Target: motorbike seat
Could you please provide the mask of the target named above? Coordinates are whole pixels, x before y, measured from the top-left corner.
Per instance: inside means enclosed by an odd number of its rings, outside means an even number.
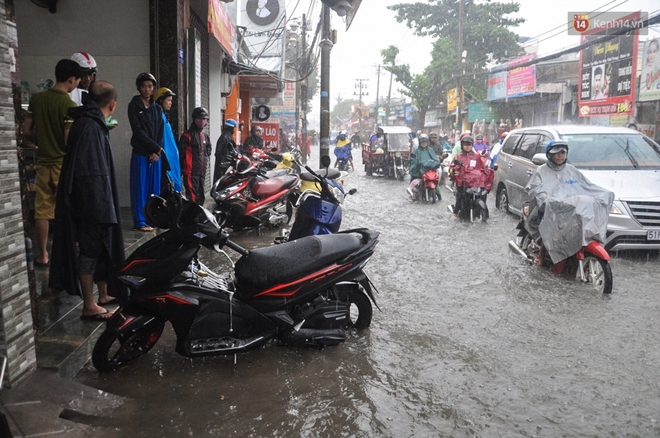
[[[299,180],[298,176],[286,175],[269,178],[265,178],[257,182],[252,188],[252,194],[257,197],[265,197],[273,195],[290,188],[294,186]]]
[[[357,233],[340,233],[305,237],[283,244],[251,250],[247,256],[243,256],[236,262],[235,271],[239,291],[242,297],[248,298],[269,287],[291,281],[302,276],[311,274],[315,271],[325,267],[360,248],[362,236]]]
[[[332,168],[317,170],[315,172],[320,176],[324,177],[328,179],[334,180],[340,177],[342,173],[337,169]],[[315,181],[315,177],[309,172],[303,172],[301,175],[301,179],[305,181]]]

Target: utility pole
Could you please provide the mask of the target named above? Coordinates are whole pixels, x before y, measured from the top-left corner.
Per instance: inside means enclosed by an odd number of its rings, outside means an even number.
[[[304,148],[304,152],[302,155],[302,160],[303,164],[307,164],[307,120],[306,116],[307,112],[307,96],[308,86],[307,79],[309,74],[308,51],[306,45],[306,14],[302,14],[302,46],[303,52],[301,69],[306,78],[300,81],[299,86],[301,90],[302,123],[301,138],[302,136],[302,148]]]
[[[330,54],[333,44],[331,40],[330,29],[330,8],[324,3],[322,9],[322,39],[320,43],[321,50],[320,111],[320,157],[330,154],[330,73]]]
[[[380,105],[379,102],[379,87],[381,70],[381,66],[380,63],[377,67],[377,81],[376,102],[376,107],[375,118],[378,125]]]
[[[463,55],[463,0],[459,0],[459,4],[458,39],[458,81],[456,93],[457,107],[457,111],[456,120],[458,133],[462,132],[462,108],[463,104],[462,99],[463,95],[462,88],[463,87],[462,83]]]
[[[356,88],[359,88],[359,92],[354,92],[354,96],[357,93],[359,102],[358,107],[358,120],[359,124],[358,125],[358,130],[361,131],[363,130],[362,121],[362,101],[363,89],[367,86],[366,82],[369,79],[355,79],[358,83],[356,84]],[[363,87],[363,82],[365,83]],[[364,93],[367,95],[369,93]]]
[[[385,117],[385,125],[389,127],[389,116],[391,108],[391,99],[392,83],[393,75],[391,71],[390,74],[390,79],[388,95],[387,107]]]

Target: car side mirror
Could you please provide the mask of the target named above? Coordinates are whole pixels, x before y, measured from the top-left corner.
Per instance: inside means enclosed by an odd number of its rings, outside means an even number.
[[[543,153],[536,153],[532,158],[532,163],[539,166],[547,163],[547,158],[545,154]]]

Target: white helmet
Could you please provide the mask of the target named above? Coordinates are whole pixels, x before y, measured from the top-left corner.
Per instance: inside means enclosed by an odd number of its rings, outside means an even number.
[[[84,71],[91,71],[95,73],[97,68],[97,65],[95,60],[92,56],[85,52],[78,52],[71,55],[71,60],[77,62]]]

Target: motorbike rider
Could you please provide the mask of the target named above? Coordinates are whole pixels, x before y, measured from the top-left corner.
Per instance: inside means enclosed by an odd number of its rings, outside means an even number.
[[[337,137],[337,142],[334,151],[336,158],[334,165],[335,169],[337,167],[340,159],[350,163],[351,169],[355,170],[353,162],[351,147],[351,141],[347,139],[346,133],[340,132]]]
[[[434,132],[430,132],[429,135],[429,140],[430,142],[429,147],[430,147],[435,151],[438,156],[438,157],[442,157],[443,153],[442,146],[439,142],[439,137],[438,133]]]
[[[482,160],[480,155],[473,150],[474,139],[469,135],[464,135],[461,140],[461,152],[455,156],[450,167],[450,175],[452,175],[452,179],[456,181],[460,174],[460,180],[464,181],[473,179],[469,174],[476,173],[483,173],[486,167]],[[463,197],[468,186],[457,182],[456,187],[456,200],[451,218],[453,219],[457,218],[461,210],[464,206]],[[474,178],[476,180],[480,179],[477,175]]]
[[[409,167],[409,171],[411,179],[411,183],[407,190],[408,193],[415,201],[422,175],[428,170],[433,169],[437,169],[440,165],[440,161],[435,151],[429,147],[430,143],[428,134],[421,133],[419,137],[419,146],[411,155],[411,159]]]
[[[476,137],[476,140],[473,146],[473,150],[480,155],[487,158],[490,156],[490,149],[488,145],[484,142],[484,138],[482,134],[478,134]]]
[[[563,251],[569,256],[576,253],[584,244],[583,240],[596,240],[603,243],[606,233],[608,214],[614,198],[614,193],[592,183],[574,166],[566,162],[569,148],[567,143],[561,140],[551,140],[546,147],[547,163],[537,168],[525,189],[531,200],[529,215],[525,218],[525,227],[535,241],[540,242],[540,250],[534,262],[537,266],[542,264],[545,253],[549,250],[554,263],[567,257],[557,258],[553,252],[557,242],[542,242],[541,235],[551,231],[552,224],[543,222],[543,218],[547,210],[549,199],[566,198],[573,197],[574,202],[585,202],[585,194],[589,199],[591,205],[596,204],[593,209],[586,214],[588,222],[587,226],[579,230],[561,229],[563,247],[557,251]],[[563,221],[560,214],[569,214],[565,219],[570,219],[576,212],[562,207],[563,211],[556,211],[552,216],[554,222]],[[547,248],[546,244],[550,244],[551,248]],[[581,214],[581,210],[576,214]],[[568,234],[573,235],[574,239]]]

